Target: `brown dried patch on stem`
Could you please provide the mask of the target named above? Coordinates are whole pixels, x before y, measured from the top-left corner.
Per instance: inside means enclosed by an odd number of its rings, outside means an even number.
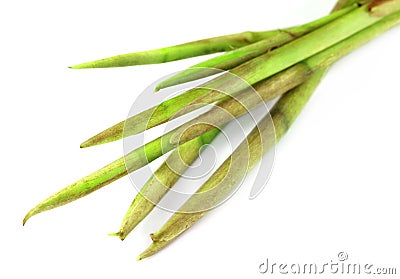
[[[398,0],[374,0],[369,4],[368,9],[370,12],[371,16],[379,17],[383,17],[391,14],[395,11],[400,7],[400,1]]]

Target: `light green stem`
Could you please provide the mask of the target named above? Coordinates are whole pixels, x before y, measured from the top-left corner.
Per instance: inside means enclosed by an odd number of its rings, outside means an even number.
[[[276,31],[276,35],[272,37],[264,39],[258,42],[233,50],[195,65],[159,83],[156,88],[157,91],[161,89],[194,80],[206,77],[215,74],[215,69],[228,70],[233,68],[270,50],[304,35],[332,21],[356,8],[355,6],[346,8],[312,22],[300,26],[278,30]]]
[[[173,117],[175,118],[179,115],[183,115],[194,110],[197,106],[187,106],[196,100],[201,94],[209,92],[207,88],[190,90],[182,94],[163,102],[156,106],[146,110],[123,121],[103,131],[82,143],[80,147],[84,148],[110,142],[139,133],[168,121]],[[301,70],[297,67],[298,72],[296,73],[292,70],[286,70],[276,75],[257,84],[255,88],[259,93],[263,95],[264,100],[269,100],[283,93],[297,85],[308,77],[309,72]],[[230,98],[224,94],[218,97],[221,102]],[[202,103],[201,106],[203,106],[207,103]]]
[[[370,16],[366,4],[356,10],[346,14],[314,31],[287,44],[275,50],[251,60],[231,70],[231,72],[252,85],[259,81],[267,78],[293,65],[346,38],[381,19],[380,17]],[[192,108],[211,103],[218,102],[227,97],[226,94],[220,92],[232,92],[237,94],[246,89],[243,81],[232,80],[232,74],[227,75],[223,75],[204,84],[199,88],[190,90],[155,107],[147,110],[138,115],[132,117],[127,120],[129,125],[126,125],[125,137],[166,122],[176,113],[186,106],[190,108],[185,112],[189,112]],[[124,121],[119,123],[84,142],[80,147],[86,147],[121,139],[123,135]],[[209,90],[203,88],[214,88]]]
[[[151,108],[145,110],[138,114],[128,118],[126,121],[122,121],[87,140],[80,145],[83,148],[115,141],[131,135],[137,134],[151,128],[169,121],[172,116],[173,116],[184,107],[209,91],[208,89],[194,89],[188,91],[173,98],[167,100]]]
[[[60,206],[84,196],[108,184],[125,175],[129,172],[142,167],[175,147],[168,142],[173,133],[173,131],[131,152],[124,158],[119,159],[99,170],[76,182],[65,188],[42,202],[30,211],[24,219],[24,223],[32,216],[41,212],[47,210]],[[359,42],[364,42],[373,38],[390,28],[399,23],[400,14],[397,13],[390,16],[385,17],[385,19],[376,24],[372,27],[363,31],[358,34]],[[353,50],[356,46],[347,44],[342,51],[347,52]],[[209,136],[212,131],[201,136],[203,142],[207,142]],[[334,60],[334,53],[338,53],[338,49],[331,48],[333,60]],[[326,66],[333,62],[328,60]],[[313,59],[308,63],[312,65]]]
[[[328,68],[321,68],[315,72],[309,80],[281,97],[272,109],[271,114],[275,130],[277,143],[283,137],[307,103],[312,94],[326,72]],[[155,233],[151,235],[153,242],[137,259],[140,260],[155,254],[169,244],[180,235],[188,229],[208,212],[208,210],[201,211],[193,213],[182,213],[188,212],[187,208],[192,209],[197,207],[201,208],[204,201],[204,196],[200,196],[200,200],[195,194],[186,204],[165,223],[163,227]],[[266,152],[272,147],[270,141],[262,141],[259,130],[254,129],[249,135],[245,144],[249,143],[250,157],[249,164],[246,168],[246,172],[250,171],[253,166],[261,157]],[[382,21],[364,31],[359,37],[359,43],[362,44],[400,23],[400,13],[396,13],[386,18]],[[233,153],[211,177],[196,193],[200,193],[209,191],[215,187],[218,183],[229,171],[230,161],[234,156]],[[222,188],[217,189],[221,191],[213,192],[214,196],[213,202],[217,202],[223,200],[232,190],[240,178],[236,177],[232,177]],[[244,143],[233,152],[243,153],[245,149]],[[269,119],[265,119],[260,122],[262,127],[268,126]],[[236,158],[240,161],[240,158],[246,155],[239,154]],[[260,150],[260,145],[262,145],[262,150],[261,154],[256,151]],[[343,51],[347,52],[350,46]]]
[[[167,159],[172,159],[169,164],[165,163],[158,169],[145,185],[141,191],[136,197],[128,211],[122,223],[120,231],[116,234],[123,240],[127,235],[154,207],[161,199],[178,179],[179,177],[167,166],[176,162],[179,164],[180,160],[172,157],[176,156],[177,150],[175,150],[173,154]],[[278,94],[279,89],[283,88],[282,83],[291,88],[296,87],[287,85],[292,81],[300,82],[297,85],[306,81],[309,75],[300,75],[301,69],[292,72],[298,76],[296,77],[292,77],[282,78],[277,75],[271,78],[263,85],[269,87],[269,90],[263,90],[263,88],[256,88],[257,91],[266,93],[270,95],[271,99],[274,92]],[[197,150],[200,146],[193,146],[192,150],[189,148],[181,153],[187,154],[188,156],[197,155]],[[307,72],[307,67],[304,65],[298,65],[304,67],[305,73]],[[184,148],[188,143],[186,143],[178,148]],[[153,244],[160,248],[161,244],[155,243]],[[302,95],[298,95],[299,100],[304,97]],[[294,103],[288,99],[289,105]],[[143,195],[151,198],[143,198]],[[175,167],[179,170],[179,165]],[[288,91],[285,87],[284,92]],[[253,152],[253,158],[256,157]],[[243,165],[241,161],[239,165]],[[287,112],[290,109],[286,108]],[[194,145],[198,142],[193,142]],[[250,151],[255,151],[255,148]],[[240,171],[235,173],[240,174]],[[299,77],[302,77],[301,81]]]
[[[170,189],[193,162],[197,159],[202,147],[207,143],[210,143],[215,136],[220,132],[216,128],[209,136],[206,142],[199,137],[180,146],[172,152],[163,164],[158,168],[136,196],[128,210],[123,220],[119,232],[115,234],[122,240],[152,211],[156,205],[167,193]]]
[[[259,86],[255,86],[258,95],[251,90],[247,90],[243,92],[236,97],[223,102],[216,107],[208,111],[192,120],[185,123],[178,128],[171,137],[171,144],[176,145],[181,144],[194,138],[211,129],[225,124],[234,118],[244,114],[255,107],[270,99],[286,92],[273,92],[269,89],[263,91]],[[378,23],[369,27],[315,55],[297,64],[289,69],[298,79],[307,77],[307,73],[313,72],[321,68],[326,68],[343,57],[380,34],[381,25]],[[391,17],[398,18],[399,11]],[[224,92],[219,92],[222,98],[224,96]],[[383,27],[386,21],[382,21]],[[265,85],[262,82],[261,86]],[[293,88],[293,85],[289,89]]]
[[[147,51],[124,54],[98,60],[84,63],[70,67],[73,69],[96,68],[120,67],[129,66],[162,63],[184,59],[192,57],[215,53],[224,51],[228,51],[271,37],[275,35],[275,31],[254,32],[249,31],[245,32],[200,40],[199,40],[178,45]]]
[[[174,149],[175,147],[169,144],[169,138],[172,133],[169,133],[150,142],[132,151],[125,156],[96,171],[64,188],[41,202],[29,211],[23,221],[24,225],[28,219],[37,214],[66,204],[85,196],[103,187],[133,171],[138,169],[146,165],[162,155]],[[194,141],[200,141],[204,144],[210,143],[219,130],[217,129],[204,134]]]
[[[252,85],[281,71],[331,46],[372,25],[382,19],[381,17],[371,16],[368,8],[368,4],[364,4],[351,12],[321,27],[316,30],[282,46],[270,52],[246,62],[231,70],[229,75],[222,75],[210,81],[212,88],[216,88],[219,90],[214,90],[197,99],[192,105],[204,103],[217,102],[222,96],[221,92],[240,92],[245,89],[242,82],[239,83],[231,78],[232,74],[240,77],[248,83]],[[399,10],[396,6],[392,11],[393,13]]]
[[[155,233],[151,235],[153,242],[138,258],[138,260],[151,256],[169,244],[206,214],[210,210],[196,210],[196,208],[204,208],[204,203],[209,202],[208,207],[211,208],[224,200],[234,189],[241,177],[233,175],[227,179],[223,180],[230,171],[230,165],[241,166],[245,169],[238,171],[234,173],[245,173],[249,172],[265,153],[273,146],[275,142],[271,141],[271,137],[261,139],[260,135],[266,132],[270,133],[274,131],[274,127],[272,127],[269,115],[259,122],[258,127],[254,128],[247,138],[217,170],[213,174],[201,188],[184,205],[164,224],[162,228]],[[292,91],[286,94],[280,99],[271,112],[272,120],[274,126],[279,140],[301,111],[323,76],[324,70],[316,73],[307,81]],[[244,163],[248,157],[248,164]],[[224,184],[220,185],[222,180]],[[195,213],[186,213],[191,211]],[[232,162],[235,158],[236,162]]]

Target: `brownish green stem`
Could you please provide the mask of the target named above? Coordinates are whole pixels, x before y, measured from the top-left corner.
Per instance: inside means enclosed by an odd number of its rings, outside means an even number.
[[[175,158],[168,163],[166,162],[158,169],[145,185],[141,191],[136,197],[128,211],[122,223],[120,230],[117,234],[123,240],[131,230],[148,214],[179,178],[176,174],[176,172],[172,172],[168,165],[175,163],[179,164],[180,160]],[[255,88],[257,92],[262,92],[270,96],[263,99],[271,99],[274,97],[273,93],[279,94],[280,89],[285,92],[294,87],[288,84],[294,81],[298,81],[298,85],[306,81],[309,76],[307,74],[308,70],[306,66],[299,63],[299,66],[304,68],[304,75],[301,75],[301,69],[291,72],[296,75],[294,77],[286,76],[284,77],[279,74],[271,78],[266,82],[262,83],[265,87],[269,87],[269,90],[264,88]],[[201,145],[195,146],[197,143],[193,142],[193,148],[188,147],[182,152],[188,156],[195,155],[197,156],[197,150]],[[167,159],[172,159],[172,156],[176,156],[177,150],[175,150],[173,154]],[[185,143],[178,148],[184,148],[189,143]],[[159,249],[161,245],[155,243],[154,245]],[[240,171],[235,173],[240,175]],[[285,84],[287,88],[283,89]],[[246,93],[250,94],[253,92],[248,92]],[[250,150],[254,153],[254,149]],[[147,197],[149,198],[143,198],[143,196]],[[347,4],[342,2],[343,5]],[[258,156],[253,156],[253,158]],[[177,167],[179,170],[179,165]]]
[[[174,119],[207,104],[207,103],[194,104],[193,102],[201,96],[210,90],[206,88],[196,88],[164,102],[156,106],[146,110],[123,121],[103,131],[81,144],[82,149],[83,148],[106,143],[139,133],[168,121],[173,117]],[[295,68],[295,72],[293,69],[283,71],[274,76],[259,83],[255,86],[256,90],[263,96],[264,101],[270,100],[278,95],[283,93],[297,85],[308,77],[309,72],[300,66]],[[230,99],[229,95],[222,93],[218,96],[220,102]],[[245,93],[250,88],[246,88]]]
[[[320,28],[277,49],[253,59],[231,70],[232,73],[239,76],[251,85],[276,73],[326,48],[335,42],[339,42],[344,38],[380,20],[381,18],[368,15],[370,14],[366,4],[361,7],[325,25]],[[237,94],[246,89],[243,81],[237,83],[236,80],[232,80],[232,75],[224,75],[202,85],[201,88],[196,88],[163,103],[160,106],[147,110],[140,114],[129,119],[125,135],[128,136],[163,123],[167,121],[185,106],[189,107],[186,112],[191,111],[191,109],[200,105],[208,104],[221,101],[227,95],[220,92],[232,92]],[[86,147],[104,143],[122,138],[124,122],[121,122],[116,125],[102,132],[83,143],[81,146]],[[203,88],[211,88],[210,91]]]
[[[101,169],[74,183],[45,200],[29,212],[24,219],[24,222],[32,216],[41,212],[47,210],[60,206],[84,196],[102,187],[136,169],[140,168],[166,152],[175,148],[170,144],[169,140],[173,133],[168,134],[137,149],[128,154],[125,158],[121,158]],[[321,67],[328,66],[335,60],[335,56],[342,52],[346,53],[363,43],[375,37],[390,28],[399,23],[400,15],[398,12],[386,17],[371,27],[360,32],[356,36],[357,40],[355,40],[356,44],[347,44],[340,48],[340,43],[334,47],[329,49],[331,59],[327,59]],[[204,143],[207,142],[209,132],[201,136]],[[308,61],[309,64],[316,63],[317,60],[315,56]]]
[[[158,203],[167,193],[173,185],[177,182],[180,177],[187,169],[198,157],[202,147],[213,139],[219,132],[216,128],[205,143],[199,137],[180,146],[172,152],[163,164],[158,168],[136,196],[128,210],[121,224],[119,232],[115,234],[122,240],[151,212]]]
[[[146,165],[162,155],[174,149],[176,147],[169,144],[169,138],[172,133],[169,133],[150,142],[132,151],[125,156],[96,171],[64,188],[41,202],[29,211],[23,221],[24,225],[28,219],[37,214],[66,204],[85,196],[103,187],[133,171],[138,169]],[[218,129],[212,131],[203,135],[195,141],[200,141],[206,144],[212,141]]]
[[[273,122],[276,134],[276,140],[279,141],[286,133],[306,104],[328,68],[321,68],[315,72],[309,80],[286,94],[276,103],[271,112]],[[194,213],[186,213],[188,209],[201,208],[204,197],[202,195],[200,200],[196,195],[184,204],[181,209],[170,218],[160,230],[150,236],[154,242],[137,258],[140,260],[155,254],[169,244],[180,235],[188,229],[208,212],[208,210],[199,211]],[[265,152],[269,150],[272,146],[270,141],[262,141],[259,129],[254,129],[248,137],[247,141],[250,147],[250,158],[249,163],[246,167],[246,172],[248,172]],[[383,21],[364,31],[364,37],[359,37],[359,42],[370,40],[385,31],[398,24],[400,20],[400,13],[396,13],[388,17]],[[197,193],[207,192],[214,188],[228,172],[232,158],[231,156],[223,164],[212,176],[198,191]],[[217,192],[213,193],[214,197],[213,201],[219,201],[226,197],[239,180],[234,176],[225,183],[223,187],[219,187]],[[239,161],[243,161],[242,155],[244,147],[241,146],[231,154],[240,153],[237,157]],[[260,124],[265,127],[268,126],[268,119],[263,119]],[[260,150],[260,145],[262,145],[262,150],[261,154],[256,150]]]
[[[271,111],[272,121],[269,115],[259,122],[258,127],[254,128],[247,138],[217,170],[213,174],[201,188],[195,193],[201,195],[195,195],[191,198],[164,224],[162,228],[155,233],[151,235],[153,243],[138,257],[138,260],[151,256],[169,244],[193,225],[210,210],[204,210],[204,202],[211,201],[207,206],[211,209],[225,199],[233,190],[242,177],[238,176],[230,176],[226,179],[227,175],[231,172],[231,165],[241,166],[245,169],[233,172],[236,173],[246,173],[251,170],[265,152],[267,152],[276,142],[272,140],[275,126],[276,135],[277,141],[283,136],[294,121],[305,105],[323,76],[324,71],[319,71],[313,75],[310,79],[289,93],[285,94],[278,102]],[[272,122],[274,127],[270,127]],[[264,133],[263,137],[259,136]]]

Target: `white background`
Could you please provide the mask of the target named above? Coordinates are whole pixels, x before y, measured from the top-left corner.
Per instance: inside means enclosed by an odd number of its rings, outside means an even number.
[[[292,263],[329,262],[341,251],[348,252],[351,261],[400,268],[398,261],[400,250],[398,221],[400,185],[398,171],[400,154],[398,69],[400,28],[393,30],[339,62],[331,70],[295,124],[278,147],[274,171],[266,190],[253,202],[247,199],[251,185],[245,185],[230,201],[207,216],[170,246],[152,258],[136,263],[135,258],[150,242],[149,234],[161,226],[166,217],[160,212],[153,213],[123,242],[106,235],[116,230],[135,192],[127,177],[77,202],[34,217],[22,228],[22,218],[30,208],[53,192],[122,155],[121,142],[83,150],[78,147],[83,140],[124,118],[136,96],[150,83],[163,76],[203,60],[198,58],[167,64],[118,69],[70,70],[67,66],[116,54],[162,47],[202,38],[243,31],[273,29],[302,23],[327,14],[336,1],[301,0],[261,1],[158,1],[37,1],[3,1],[0,7],[1,42],[0,61],[1,118],[0,271],[0,278],[160,278],[215,278],[219,276],[249,278],[267,277],[258,273],[258,265],[267,258],[273,261]]]

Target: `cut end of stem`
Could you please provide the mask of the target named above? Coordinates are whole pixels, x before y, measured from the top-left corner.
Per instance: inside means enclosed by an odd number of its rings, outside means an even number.
[[[122,231],[122,230],[119,231],[115,233],[111,233],[107,235],[112,236],[118,237],[121,241],[124,241],[127,235],[127,234]]]
[[[121,241],[125,240],[125,239],[128,235],[130,232],[131,231],[127,232],[121,229],[118,233],[118,237],[119,237]]]

